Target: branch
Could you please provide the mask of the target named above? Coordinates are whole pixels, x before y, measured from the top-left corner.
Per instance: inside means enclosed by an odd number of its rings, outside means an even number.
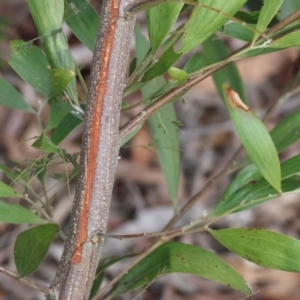
[[[9,270],[2,267],[0,267],[0,272],[6,275],[23,283],[28,286],[37,290],[41,292],[47,296],[51,294],[51,290],[47,287],[42,284],[36,282],[28,278],[20,278],[20,276],[19,274]]]

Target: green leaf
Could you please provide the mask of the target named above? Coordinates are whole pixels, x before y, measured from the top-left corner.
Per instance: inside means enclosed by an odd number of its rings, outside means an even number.
[[[57,127],[54,132],[51,139],[53,143],[57,145],[63,141],[72,131],[82,123],[82,122],[83,121],[76,117],[71,114],[67,114],[62,120]]]
[[[222,88],[222,84],[226,83],[232,87],[240,96],[244,103],[247,103],[243,83],[240,76],[238,71],[234,63],[232,63],[218,71],[213,73],[213,78],[219,94],[224,101],[224,96]],[[215,39],[209,39],[203,43],[203,47],[206,60],[208,64],[212,64],[216,63],[220,61],[230,54],[229,50],[222,40]]]
[[[99,16],[95,10],[87,1],[83,0],[73,0],[68,2],[68,12],[65,18],[66,23],[77,38],[92,52],[94,52],[97,34],[99,23]],[[75,7],[74,11],[69,4],[72,3]]]
[[[75,73],[73,70],[53,69],[49,69],[51,86],[52,88],[52,95],[54,96],[58,96],[63,93],[70,81],[75,78]]]
[[[178,129],[174,124],[177,120],[176,112],[172,103],[170,103],[149,118],[150,129],[154,140],[160,162],[167,184],[175,209],[177,209],[177,197],[179,180],[180,170],[180,159],[179,144]],[[161,78],[155,78],[142,88],[143,99],[150,99],[151,96],[163,86],[165,82],[164,78],[160,77]],[[147,52],[147,42],[141,35],[140,31],[136,29],[137,61],[140,62],[143,54]]]
[[[260,119],[256,116],[252,110],[243,103],[236,92],[231,89],[228,85],[224,84],[223,87],[224,95],[227,107],[237,132],[250,158],[263,176],[280,194],[281,192],[281,173],[279,160],[277,152],[272,140],[266,128]]]
[[[277,18],[280,20],[282,20],[289,16],[289,15],[293,13],[298,9],[300,9],[300,4],[299,0],[291,0],[287,1],[283,1],[283,3],[281,7],[279,13],[278,11]]]
[[[28,49],[22,48],[23,41],[11,41],[11,47],[13,52],[8,62],[12,68],[16,71],[21,78],[28,83],[41,94],[47,98],[51,93],[51,89],[49,69],[49,63],[47,59],[40,49],[36,46],[32,46]]]
[[[45,133],[42,133],[41,135],[32,145],[33,148],[37,149],[50,153],[56,153],[61,154],[62,152],[62,150],[54,143],[53,143]]]
[[[75,73],[75,62],[68,48],[67,39],[62,30],[64,10],[64,0],[54,0],[48,1],[32,0],[28,0],[28,5],[34,21],[40,36],[42,36],[42,42],[45,53],[52,69],[58,69],[71,70]],[[73,79],[66,88],[66,92],[70,98],[78,105],[75,77]]]
[[[45,222],[45,221],[29,210],[19,205],[15,204],[9,204],[2,201],[0,201],[0,221],[2,222],[14,224],[40,224]],[[1,186],[2,182],[0,182],[0,194],[1,192]]]
[[[226,23],[228,19],[226,15],[233,15],[245,4],[247,0],[224,1],[225,0],[203,0],[199,1],[199,5],[195,6],[193,10],[189,20],[186,24],[184,37],[182,43],[178,52],[183,54],[188,52],[209,38],[214,32],[220,28]]]
[[[269,24],[270,22],[277,13],[283,1],[284,0],[264,0],[264,4],[261,9],[260,12],[256,28],[257,31],[254,35],[254,37],[252,43],[253,45],[257,39],[260,35],[259,32],[263,33]]]
[[[196,52],[188,61],[185,65],[183,69],[186,72],[190,74],[196,72],[205,67],[206,67],[207,63],[205,57],[200,53]]]
[[[251,295],[252,292],[242,277],[230,266],[216,255],[208,251],[196,246],[180,243],[171,242],[173,243],[165,243],[151,253],[130,270],[116,285],[111,295],[113,297],[145,285],[151,283],[151,281],[165,274],[176,272],[193,274],[199,276],[212,280],[231,287],[247,295]]]
[[[295,239],[275,232],[265,230],[237,228],[239,229],[208,230],[222,245],[223,245],[231,251],[248,260],[258,265],[269,268],[292,272],[300,272],[300,263],[299,259],[300,245],[300,241]]]
[[[29,275],[36,271],[39,266],[45,257],[52,242],[55,237],[59,231],[59,226],[55,224],[46,224],[35,227],[29,229],[19,234],[16,240],[14,248],[14,258],[17,270],[21,278]]]
[[[22,195],[18,193],[12,188],[3,182],[0,181],[0,197],[21,197]]]
[[[173,65],[179,58],[181,55],[177,53],[173,50],[173,46],[170,47],[170,48],[165,51],[159,59],[152,67],[147,70],[142,79],[142,83],[150,80],[155,77],[162,75],[170,69]]]
[[[176,21],[184,4],[185,3],[165,3],[149,9],[147,10],[148,32],[152,51],[155,53],[165,38]]]
[[[274,188],[261,176],[253,165],[249,165],[242,170],[233,180],[212,212],[209,216],[211,217],[239,211],[254,207],[279,196]],[[300,187],[300,177],[295,175],[300,173],[300,155],[298,155],[293,157],[281,164],[282,180],[281,185],[283,194],[294,191]]]
[[[168,71],[169,74],[174,81],[178,81],[178,82],[180,85],[185,83],[188,79],[189,78],[189,74],[186,72],[180,69],[175,67],[171,67]]]
[[[31,113],[35,112],[34,111],[27,103],[20,93],[11,85],[7,82],[4,79],[0,78],[0,105],[3,106],[11,108],[16,109],[22,110]]]
[[[50,114],[46,130],[48,130],[47,131],[57,127],[58,125],[66,115],[67,113],[65,110],[61,109],[61,108],[57,103],[56,101],[52,101],[50,104]]]
[[[276,39],[269,44],[268,47],[272,48],[276,48],[283,49],[292,47],[300,45],[300,30],[298,30],[291,33],[287,34],[282,37],[278,39]]]
[[[284,150],[289,146],[293,144],[300,139],[300,110],[299,110],[290,115],[283,120],[275,126],[275,127],[270,133],[272,139],[274,143],[278,153],[282,152]]]
[[[226,23],[222,31],[223,34],[230,36],[234,38],[249,42],[251,42],[253,39],[254,35],[254,31],[251,31],[250,29],[239,23]],[[251,27],[255,29],[255,26],[251,25],[247,25],[250,27]]]
[[[258,21],[259,16],[260,12],[258,11],[249,12],[243,11],[239,11],[233,16],[236,18],[246,23],[252,24],[256,24]]]

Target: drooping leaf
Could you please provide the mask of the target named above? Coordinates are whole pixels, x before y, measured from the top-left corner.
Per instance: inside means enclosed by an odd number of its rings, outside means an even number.
[[[266,128],[259,118],[254,113],[254,112],[241,101],[238,94],[227,85],[224,83],[223,88],[225,101],[236,130],[250,158],[263,176],[280,194],[281,192],[281,173],[279,160],[277,152],[273,142]]]
[[[292,272],[300,272],[300,263],[299,259],[300,241],[295,239],[272,231],[247,228],[240,228],[236,229],[210,230],[208,231],[222,244],[231,251],[248,260],[258,265],[269,268]]]
[[[234,89],[238,93],[245,103],[247,103],[243,83],[240,76],[238,71],[234,63],[229,64],[229,65],[214,73],[213,74],[213,78],[219,94],[224,101],[224,96],[222,88],[222,84],[226,83]],[[215,39],[208,39],[203,43],[203,47],[207,64],[211,64],[216,63],[220,61],[230,54],[229,50],[222,40]]]
[[[29,229],[19,234],[16,240],[14,248],[14,258],[17,270],[21,278],[29,275],[36,271],[39,266],[45,257],[48,251],[50,245],[55,237],[59,231],[58,225],[54,224],[47,224],[34,227]]]
[[[185,3],[165,3],[149,9],[147,11],[148,30],[151,48],[153,53],[155,53],[176,21],[182,8]]]
[[[177,53],[174,51],[172,45],[170,48],[165,51],[159,59],[152,67],[147,70],[142,79],[143,83],[144,82],[151,80],[151,79],[164,74],[164,73],[168,71],[179,58],[181,55]]]
[[[198,1],[200,5],[195,6],[193,10],[189,20],[186,24],[184,37],[182,43],[178,52],[183,54],[188,52],[209,38],[213,33],[224,25],[228,21],[227,15],[233,15],[245,4],[246,0],[225,1],[223,0],[202,0]]]
[[[256,28],[257,32],[254,34],[254,38],[253,39],[252,44],[254,44],[261,32],[262,34],[278,11],[283,1],[284,0],[264,0],[262,8],[261,8]]]
[[[151,283],[151,281],[160,276],[166,274],[176,272],[193,274],[199,276],[212,280],[231,287],[247,295],[251,295],[252,292],[247,284],[241,276],[231,267],[216,255],[204,249],[191,245],[172,242],[174,243],[165,243],[154,251],[135,266],[118,282],[111,295],[113,297],[145,285]]]
[[[2,222],[14,224],[40,224],[45,222],[45,221],[29,210],[25,208],[20,205],[15,204],[11,204],[0,201],[0,221]],[[1,183],[3,182],[0,182],[0,193],[1,191]]]
[[[35,112],[34,111],[27,103],[25,99],[22,96],[14,87],[4,80],[4,79],[0,78],[0,106],[3,106],[11,108],[16,109],[22,110],[31,113]]]
[[[12,188],[3,182],[0,181],[0,197],[20,197],[22,196],[18,193]]]
[[[25,43],[22,41],[11,41],[11,47],[13,52],[8,62],[12,68],[16,71],[21,78],[32,86],[36,90],[41,94],[46,97],[50,96],[51,91],[50,76],[48,69],[49,63],[47,59],[40,49],[36,46],[31,46],[28,50],[20,46]]]
[[[73,0],[68,2],[68,12],[65,18],[66,23],[74,34],[90,51],[94,52],[97,34],[99,23],[99,16],[95,10],[87,1],[83,0]],[[69,4],[71,3],[75,6],[73,10]]]

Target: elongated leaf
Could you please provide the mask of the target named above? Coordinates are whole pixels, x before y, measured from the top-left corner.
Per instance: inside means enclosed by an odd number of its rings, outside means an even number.
[[[248,208],[257,206],[265,202],[278,197],[279,196],[274,188],[263,178],[256,171],[254,166],[249,165],[237,175],[231,183],[210,215],[210,217],[225,214],[231,212],[235,212],[247,209]],[[288,193],[300,188],[300,177],[296,175],[300,172],[300,155],[297,155],[284,162],[281,166],[282,174],[282,181],[281,185],[283,194]]]
[[[247,103],[244,89],[242,80],[236,67],[234,62],[218,71],[213,74],[213,78],[219,94],[224,101],[224,96],[222,88],[222,84],[226,82],[229,85],[238,93],[245,103]],[[203,43],[203,47],[206,60],[208,64],[212,64],[220,61],[230,54],[229,50],[223,41],[215,39],[209,39]]]
[[[170,48],[166,50],[155,64],[149,69],[147,71],[144,75],[142,79],[143,83],[150,80],[155,77],[162,75],[170,69],[173,65],[179,58],[181,55],[177,53],[174,51],[172,45]]]
[[[285,149],[300,139],[300,110],[299,110],[290,115],[283,120],[275,126],[275,127],[270,133],[271,136],[276,148],[278,153],[282,152]]]
[[[16,109],[22,110],[31,113],[35,112],[34,111],[27,103],[20,93],[11,85],[7,82],[4,79],[0,78],[0,106],[3,106],[11,108]]]
[[[249,12],[243,11],[239,11],[233,16],[236,18],[246,23],[252,24],[256,24],[258,21],[259,16],[260,12],[258,11]]]
[[[240,99],[238,94],[231,89],[228,85],[224,84],[223,87],[226,104],[235,127],[240,138],[250,158],[267,181],[281,194],[281,173],[279,160],[276,149],[268,132],[264,125],[251,110],[251,109],[244,104]]]
[[[10,65],[18,74],[22,79],[28,83],[41,94],[46,97],[50,96],[51,91],[50,76],[48,66],[49,68],[49,63],[47,59],[40,49],[36,46],[32,46],[28,49],[22,48],[23,41],[11,41],[11,47],[13,52],[9,60]]]
[[[227,15],[234,15],[246,2],[246,0],[225,1],[223,0],[200,0],[198,5],[193,10],[190,18],[186,25],[184,37],[182,43],[178,52],[183,54],[188,52],[209,38],[213,33],[224,25],[228,21]]]
[[[277,17],[279,20],[283,20],[284,19],[294,12],[298,9],[300,9],[300,2],[297,0],[290,0],[288,1],[283,1],[281,8],[280,6],[280,11],[278,12]]]
[[[247,295],[252,293],[250,289],[244,280],[235,270],[213,253],[198,247],[186,244],[178,243],[166,243],[155,250],[130,270],[118,283],[112,293],[113,297],[124,293],[150,283],[154,279],[164,274],[176,272],[194,274],[220,283],[231,287]]]
[[[83,121],[76,117],[71,114],[67,114],[62,120],[57,127],[54,132],[51,139],[53,143],[57,145],[63,141],[72,131],[82,123],[82,122]]]
[[[225,24],[224,28],[222,31],[222,33],[235,38],[238,39],[249,42],[253,40],[254,36],[254,31],[253,31],[239,23],[227,23],[229,24]],[[253,24],[251,27],[255,28],[255,26]]]
[[[260,12],[256,29],[257,31],[259,31],[254,34],[254,38],[252,42],[254,44],[257,39],[259,36],[259,32],[263,33],[266,28],[278,11],[283,1],[284,0],[264,0],[264,4],[261,9]]]
[[[34,227],[29,229],[19,234],[15,243],[14,250],[14,256],[16,267],[21,278],[22,277],[27,276],[35,272],[45,257],[48,251],[50,245],[55,237],[59,231],[58,225],[54,224],[47,224]]]
[[[166,3],[155,7],[151,8],[147,10],[148,32],[152,51],[155,53],[176,21],[182,8],[185,3]]]
[[[95,10],[87,1],[83,0],[73,0],[68,2],[68,13],[65,19],[66,22],[74,34],[90,51],[94,52],[97,33],[98,28],[99,24],[99,16]],[[73,11],[70,5],[70,2],[74,4],[75,7]]]
[[[40,224],[45,222],[45,221],[29,210],[19,205],[13,204],[9,204],[2,201],[0,201],[0,221],[2,222],[14,224]],[[2,182],[0,182],[0,193],[1,191],[1,186]]]
[[[18,193],[12,188],[3,182],[0,181],[0,197],[19,197],[22,196]]]
[[[299,42],[300,36],[300,30],[297,30],[284,36],[271,42],[268,46],[268,47],[272,48],[276,48],[283,49],[300,45],[300,40]]]
[[[75,74],[75,65],[74,60],[68,48],[67,40],[61,28],[62,28],[64,11],[64,0],[54,0],[48,1],[32,0],[28,0],[28,5],[36,26],[38,30],[39,34],[42,38],[43,47],[47,58],[50,64],[51,68],[56,69],[72,70]],[[75,77],[73,79],[69,84],[66,89],[68,95],[75,103],[79,105],[77,95]]]
[[[198,71],[206,66],[207,66],[207,62],[204,56],[198,52],[196,52],[188,61],[184,67],[183,70],[188,73],[190,74]]]
[[[237,228],[239,229],[209,230],[209,231],[218,241],[231,251],[248,260],[258,265],[274,269],[293,272],[300,272],[300,262],[299,257],[300,245],[300,241],[295,239],[275,232],[265,230]]]
[[[177,197],[179,180],[180,170],[180,161],[179,144],[178,129],[175,124],[177,120],[176,112],[171,102],[149,118],[149,122],[151,131],[157,151],[159,159],[167,184],[173,203],[175,209],[177,209]],[[165,84],[165,79],[162,77],[152,79],[142,90],[143,98],[148,99]],[[140,31],[136,30],[137,59],[140,63],[142,57],[149,47],[146,40],[142,37]]]

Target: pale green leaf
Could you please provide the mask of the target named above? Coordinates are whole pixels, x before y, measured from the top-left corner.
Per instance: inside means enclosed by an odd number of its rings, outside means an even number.
[[[165,38],[176,21],[182,8],[185,3],[165,3],[152,8],[147,10],[148,32],[152,51],[155,53]]]
[[[277,13],[283,1],[284,0],[264,0],[263,3],[264,3],[260,11],[260,12],[257,24],[256,29],[258,32],[255,33],[254,36],[252,43],[254,44],[258,37],[259,37],[260,33],[263,33],[269,24],[270,22]]]
[[[250,158],[263,176],[280,194],[281,192],[281,173],[279,160],[277,152],[273,142],[266,128],[260,119],[256,116],[252,110],[243,103],[236,92],[231,89],[228,85],[224,84],[223,87],[225,101],[236,130]]]
[[[223,245],[231,251],[248,260],[258,265],[269,268],[292,272],[300,272],[300,262],[299,258],[300,246],[300,241],[290,237],[271,231],[248,228],[247,229],[241,228],[236,229],[210,230],[208,231]]]
[[[18,193],[12,188],[3,182],[0,181],[0,197],[20,197],[22,196]]]
[[[216,255],[202,248],[186,244],[172,242],[174,243],[166,243],[156,249],[131,269],[116,285],[111,295],[113,297],[148,284],[162,275],[175,272],[192,274],[206,278],[215,281],[239,291],[247,295],[251,295],[252,291],[242,277],[230,266]]]
[[[41,135],[32,145],[33,148],[41,150],[45,152],[52,153],[57,153],[59,154],[63,151],[54,143],[53,143],[45,133],[42,133]]]
[[[214,32],[222,27],[226,23],[228,19],[227,15],[234,15],[246,2],[246,0],[225,1],[223,0],[203,0],[199,1],[199,5],[195,6],[193,10],[189,20],[186,24],[185,31],[182,43],[178,52],[183,54],[188,52],[209,38]]]
[[[298,30],[291,33],[287,34],[282,37],[278,39],[276,39],[269,44],[268,47],[272,48],[276,48],[283,49],[292,47],[300,45],[300,30]]]

